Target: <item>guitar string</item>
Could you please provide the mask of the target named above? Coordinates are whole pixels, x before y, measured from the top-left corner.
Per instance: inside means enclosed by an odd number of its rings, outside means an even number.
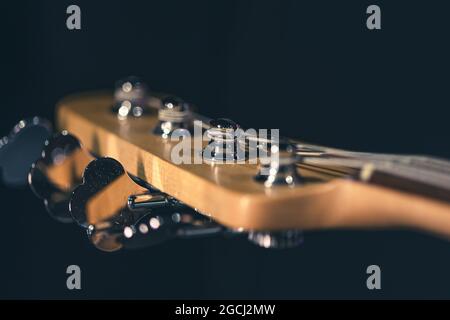
[[[360,152],[328,147],[296,141],[288,138],[280,137],[280,140],[288,141],[294,144],[297,149],[297,154],[302,156],[299,165],[306,164],[313,165],[312,169],[316,166],[317,171],[324,168],[330,170],[330,167],[344,167],[361,170],[365,166],[372,165],[374,169],[383,172],[399,177],[421,182],[446,188],[450,188],[450,161],[433,157],[429,157],[421,155],[405,155],[378,153]],[[194,119],[202,121],[202,128],[206,130],[210,128],[210,119],[204,116],[194,113]],[[246,139],[270,144],[271,139],[262,138],[246,132]],[[342,171],[334,169],[335,172],[342,175]]]

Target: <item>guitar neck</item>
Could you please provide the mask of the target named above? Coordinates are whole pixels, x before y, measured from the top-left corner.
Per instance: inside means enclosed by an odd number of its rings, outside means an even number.
[[[450,162],[442,159],[422,156],[396,155],[354,152],[337,149],[314,147],[315,155],[305,153],[303,144],[303,153],[305,154],[304,163],[315,166],[319,168],[328,167],[346,169],[350,176],[363,182],[376,184],[444,201],[450,201]]]

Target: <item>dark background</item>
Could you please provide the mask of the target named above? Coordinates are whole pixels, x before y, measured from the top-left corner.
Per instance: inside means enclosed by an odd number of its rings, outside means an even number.
[[[53,118],[55,102],[65,95],[85,90],[111,88],[116,80],[131,74],[142,76],[153,90],[174,93],[198,105],[202,114],[212,117],[230,117],[246,127],[280,128],[283,135],[331,146],[374,151],[429,154],[450,158],[448,118],[450,61],[448,8],[443,1],[387,1],[247,0],[129,1],[12,1],[3,3],[1,11],[1,130],[4,135],[23,117],[37,115]],[[107,254],[92,248],[78,227],[63,225],[52,220],[30,190],[12,190],[1,187],[0,297],[5,298],[450,298],[450,243],[430,236],[407,231],[358,232],[354,231],[308,232],[303,247],[284,251],[263,250],[245,241],[216,239],[170,242],[154,248]],[[382,291],[367,291],[365,269],[369,264],[378,264],[382,270]],[[365,25],[368,4],[379,4],[382,10],[382,31],[368,31]],[[66,289],[66,266],[78,264],[82,271],[82,291],[74,292]],[[82,11],[82,31],[66,30],[66,9],[69,4],[78,4]]]

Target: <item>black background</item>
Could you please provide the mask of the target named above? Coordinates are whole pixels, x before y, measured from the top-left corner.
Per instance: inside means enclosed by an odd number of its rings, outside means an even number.
[[[359,150],[429,154],[450,158],[448,117],[450,64],[448,7],[441,1],[366,1],[238,0],[130,1],[14,1],[2,3],[1,76],[1,130],[4,135],[23,117],[37,115],[53,118],[55,103],[65,95],[85,90],[111,88],[116,80],[131,74],[142,76],[153,90],[174,93],[198,105],[202,114],[212,117],[230,117],[246,127],[282,129],[280,134],[322,144]],[[95,251],[77,227],[62,225],[52,220],[29,190],[12,190],[1,187],[0,297],[5,298],[450,298],[450,242],[408,231],[384,231],[376,232],[334,231],[306,233],[306,243],[300,248],[284,251],[263,250],[245,241],[216,239],[170,242],[154,248],[108,254]],[[68,31],[65,25],[66,7],[71,4],[80,5],[82,13],[82,31]],[[369,291],[366,287],[366,266],[377,263],[382,268],[382,291]],[[82,291],[67,291],[65,268],[71,264],[80,265],[82,272]],[[368,31],[365,25],[368,4],[379,4],[382,10],[382,30]]]

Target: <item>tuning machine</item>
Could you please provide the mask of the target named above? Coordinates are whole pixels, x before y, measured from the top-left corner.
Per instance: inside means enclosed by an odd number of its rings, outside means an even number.
[[[0,166],[2,182],[7,186],[12,187],[26,186],[28,173],[33,162],[37,160],[40,155],[45,142],[52,133],[52,126],[48,120],[38,117],[35,117],[23,120],[13,127],[10,134],[0,139]]]
[[[229,119],[224,118],[220,118],[210,121],[210,127],[206,133],[210,141],[203,151],[203,156],[204,160],[210,163],[232,163],[244,161],[246,157],[246,150],[242,143],[242,139],[245,143],[245,139],[243,136],[243,131],[237,123]]]
[[[66,131],[62,131],[46,141],[40,157],[36,162],[32,164],[28,177],[28,181],[31,189],[37,197],[43,200],[47,210],[52,217],[61,222],[68,223],[73,221],[69,214],[68,206],[71,194],[74,189],[82,180],[82,175],[85,168],[94,158],[88,151],[84,149],[78,139]]]
[[[224,228],[175,199],[154,189],[143,186],[128,174],[120,163],[110,158],[100,158],[91,162],[85,169],[83,183],[74,190],[69,206],[72,217],[79,225],[85,228],[91,241],[98,249],[109,252],[118,250],[122,248],[136,248],[150,246],[174,238],[187,238],[220,233]]]
[[[228,232],[225,228],[216,223],[192,209],[186,206],[182,206],[176,209],[162,206],[156,210],[155,208],[138,213],[134,212],[134,219],[118,221],[112,220],[88,226],[87,231],[90,239],[94,246],[103,251],[112,252],[123,248],[130,249],[134,249],[154,246],[173,239],[189,239],[217,235]],[[125,209],[132,212],[127,214],[129,216],[133,215],[133,210]]]
[[[248,232],[248,240],[258,246],[263,248],[280,249],[285,249],[297,247],[304,243],[304,239],[302,230],[298,230],[292,229],[294,230],[270,231],[252,231]]]
[[[168,96],[162,100],[160,109],[158,111],[158,123],[154,129],[153,128],[153,133],[164,138],[168,138],[170,134],[176,130],[180,131],[181,130],[186,131],[187,134],[191,130],[192,124],[192,112],[190,104],[184,101],[180,98],[173,96]],[[179,133],[183,136],[183,131]]]
[[[260,158],[260,166],[258,174],[255,176],[255,180],[264,184],[264,186],[269,188],[275,185],[279,185],[294,186],[303,184],[304,180],[298,172],[296,164],[300,161],[300,159],[296,152],[295,146],[291,145],[292,144],[281,142],[283,143],[272,143],[267,145],[267,156]]]
[[[114,93],[114,104],[111,110],[116,113],[119,119],[123,120],[130,116],[133,117],[140,117],[149,112],[148,100],[149,92],[147,85],[137,77],[133,76],[117,81]]]

